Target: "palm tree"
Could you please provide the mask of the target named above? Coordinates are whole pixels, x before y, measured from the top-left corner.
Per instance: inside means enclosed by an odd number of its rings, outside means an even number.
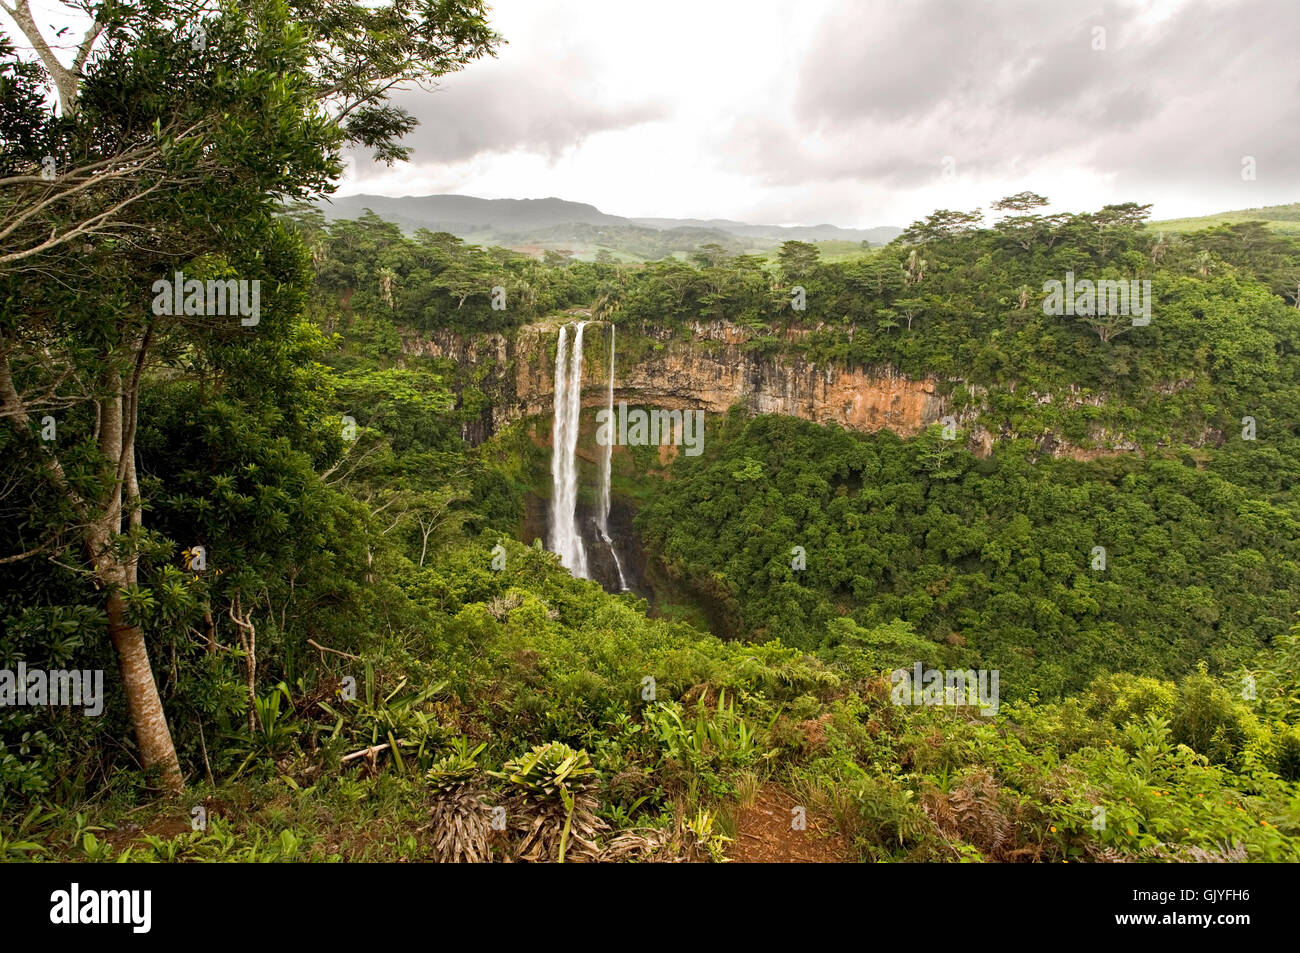
[[[620,289],[609,286],[604,286],[600,290],[591,308],[592,320],[608,320],[621,309],[622,303]]]
[[[905,282],[908,286],[918,284],[923,281],[928,261],[919,257],[917,249],[913,249],[908,256],[907,263],[904,268],[905,276]]]
[[[393,293],[398,277],[395,271],[387,266],[379,267],[377,274],[379,282],[381,298],[390,309],[394,308],[394,302]]]

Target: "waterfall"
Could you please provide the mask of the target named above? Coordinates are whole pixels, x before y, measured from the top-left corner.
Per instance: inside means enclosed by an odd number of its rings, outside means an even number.
[[[576,524],[577,480],[576,449],[579,425],[582,378],[582,341],[585,322],[577,322],[571,357],[566,347],[568,326],[561,326],[555,365],[552,467],[553,489],[549,548],[560,556],[561,563],[575,575],[584,578],[588,576],[585,550]]]
[[[618,573],[620,591],[627,591],[627,586],[617,551],[609,535],[608,523],[611,501],[611,493],[610,489],[613,439],[613,408],[615,373],[615,327],[610,323],[610,347],[607,407],[610,433],[610,437],[604,448],[601,467],[601,478],[597,524],[598,531],[603,541],[609,548]]]

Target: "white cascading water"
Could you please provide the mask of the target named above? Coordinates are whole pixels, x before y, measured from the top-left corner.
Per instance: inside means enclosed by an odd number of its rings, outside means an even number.
[[[611,473],[614,426],[613,404],[615,376],[614,364],[615,356],[615,328],[611,323],[610,328],[611,345],[607,403],[609,436],[604,449],[601,467],[601,480],[597,521],[597,528],[602,540],[609,548],[618,573],[620,591],[627,591],[627,586],[617,551],[613,544],[608,532],[608,520],[611,503]]]
[[[577,322],[571,356],[566,346],[568,326],[561,326],[555,368],[552,471],[553,489],[549,548],[560,556],[561,562],[573,574],[582,578],[588,578],[586,555],[576,520],[577,488],[576,448],[579,426],[582,377],[582,344],[585,322]]]

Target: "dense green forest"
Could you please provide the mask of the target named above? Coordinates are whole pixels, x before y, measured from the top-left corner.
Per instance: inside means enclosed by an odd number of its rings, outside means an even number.
[[[671,486],[641,514],[651,545],[683,580],[724,592],[725,611],[737,631],[810,650],[839,643],[847,631],[900,621],[927,641],[926,661],[941,667],[1001,669],[1004,695],[1058,697],[1109,670],[1168,676],[1188,672],[1203,658],[1223,672],[1246,663],[1288,624],[1300,582],[1300,527],[1294,506],[1276,505],[1188,462],[1131,456],[1102,462],[1028,461],[1023,448],[1007,447],[980,461],[933,434],[904,443],[886,433],[870,438],[827,430],[782,417],[733,421],[733,431],[714,437],[706,462],[682,460]],[[806,550],[806,569],[791,569],[793,545]],[[1094,567],[1094,547],[1105,549],[1105,568]]]
[[[437,2],[426,19],[394,6],[306,1],[233,4],[207,19],[204,50],[171,28],[183,6],[157,0],[109,19],[106,48],[77,76],[51,76],[0,41],[0,513],[0,669],[105,671],[103,714],[57,705],[0,706],[0,860],[745,860],[758,809],[807,819],[767,845],[771,857],[849,861],[1300,861],[1300,410],[1300,242],[1253,221],[1164,235],[1136,203],[1050,217],[1030,192],[978,212],[936,211],[890,244],[824,262],[815,245],[787,241],[774,261],[712,244],[644,265],[539,258],[366,218],[329,223],[306,202],[336,181],[344,144],[399,160],[410,119],[383,97],[393,77],[454,74],[499,43],[477,1]],[[752,354],[934,378],[960,416],[955,439],[935,426],[907,439],[734,410],[711,419],[704,454],[650,467],[647,453],[620,455],[620,493],[637,506],[636,541],[655,573],[705,610],[694,625],[641,598],[574,577],[522,530],[527,495],[545,495],[536,419],[466,439],[496,394],[495,367],[410,354],[402,342],[413,332],[516,336],[578,307],[619,329],[619,368],[713,320],[744,327]],[[1042,283],[1067,276],[1151,281],[1151,322],[1044,314]],[[174,275],[261,282],[258,318],[158,312],[154,283]],[[897,669],[997,670],[1002,692],[995,714],[967,704],[899,704]],[[44,91],[63,80],[78,108],[52,112]]]
[[[1146,208],[1130,205],[1079,215],[1002,214],[992,228],[977,229],[978,213],[939,212],[916,224],[895,243],[844,261],[822,262],[814,245],[786,242],[776,264],[706,244],[687,261],[671,259],[638,267],[538,259],[505,250],[467,246],[448,234],[417,233],[413,238],[372,217],[326,227],[319,212],[306,208],[289,217],[316,260],[319,290],[357,313],[412,329],[446,328],[465,334],[507,331],[567,308],[591,305],[593,316],[636,334],[723,319],[754,330],[748,347],[765,354],[794,353],[810,361],[857,366],[887,366],[916,377],[936,376],[954,391],[957,410],[980,410],[999,438],[1055,436],[1079,444],[1167,446],[1221,443],[1251,415],[1260,439],[1249,458],[1229,455],[1238,477],[1285,489],[1297,478],[1295,421],[1300,418],[1300,327],[1295,320],[1294,293],[1300,282],[1300,242],[1251,222],[1170,236],[1143,226]],[[1042,282],[1070,274],[1151,281],[1154,314],[1148,326],[1134,327],[1117,315],[1055,317],[1043,314]],[[395,353],[401,342],[391,330],[375,329],[375,346]],[[495,311],[491,306],[493,287],[504,288],[509,307]],[[1031,208],[1045,200],[1028,194],[1003,201]],[[805,289],[803,310],[791,306],[794,287]]]

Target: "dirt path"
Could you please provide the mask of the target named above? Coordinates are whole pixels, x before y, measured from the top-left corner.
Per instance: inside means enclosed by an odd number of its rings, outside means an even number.
[[[744,863],[847,863],[856,859],[842,836],[832,832],[834,827],[825,819],[806,813],[806,830],[794,828],[796,802],[793,796],[778,786],[769,784],[762,787],[753,806],[738,809],[736,816],[737,834],[726,853],[730,861]]]

